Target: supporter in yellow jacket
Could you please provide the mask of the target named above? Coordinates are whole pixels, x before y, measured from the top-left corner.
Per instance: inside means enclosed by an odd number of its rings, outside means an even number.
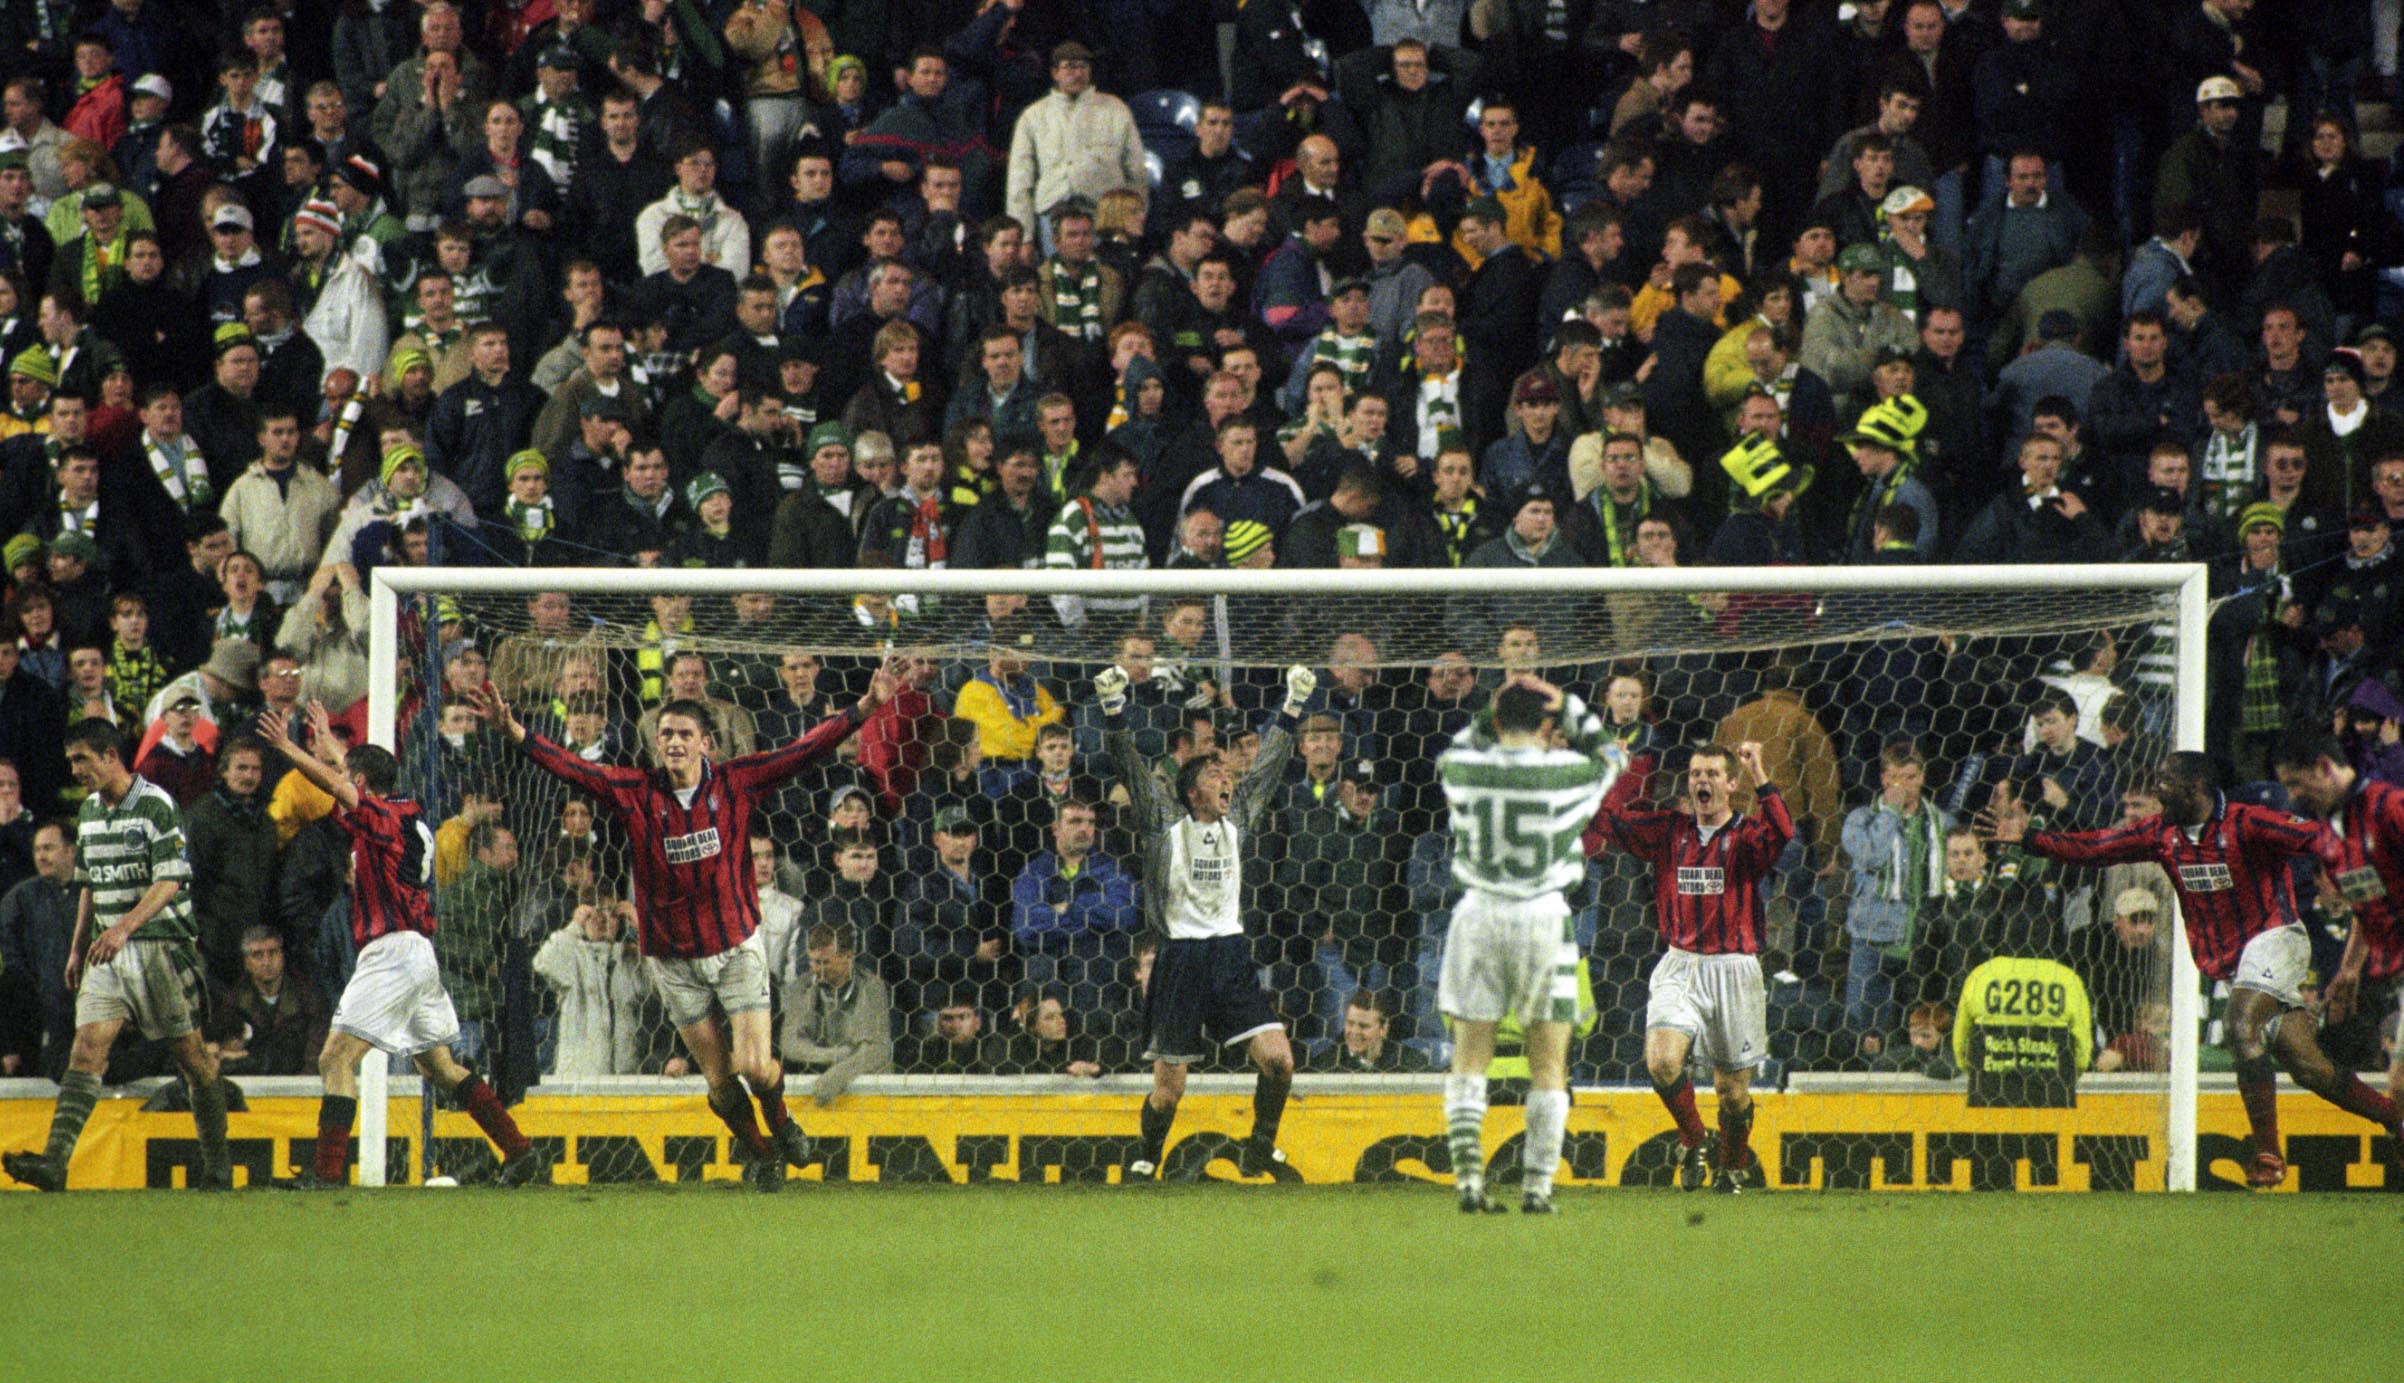
[[[986,669],[963,686],[955,699],[954,714],[977,725],[984,758],[989,762],[1024,764],[1033,757],[1037,732],[1045,725],[1064,719],[1065,711],[1027,671],[1023,660],[1015,650],[996,650]]]
[[[1665,227],[1660,261],[1650,271],[1647,282],[1635,293],[1630,310],[1631,329],[1647,341],[1658,318],[1676,303],[1670,284],[1676,270],[1686,263],[1707,263],[1712,236],[1699,217],[1680,217]],[[1714,314],[1714,325],[1726,330],[1728,307],[1740,297],[1743,287],[1732,275],[1720,274],[1720,307]]]
[[[1536,150],[1516,143],[1521,126],[1514,108],[1498,100],[1488,102],[1480,118],[1480,134],[1484,147],[1461,161],[1469,184],[1467,197],[1492,196],[1506,211],[1505,234],[1533,256],[1549,260],[1560,256],[1563,218],[1536,169]],[[1473,271],[1480,258],[1465,245],[1456,230],[1452,245]]]

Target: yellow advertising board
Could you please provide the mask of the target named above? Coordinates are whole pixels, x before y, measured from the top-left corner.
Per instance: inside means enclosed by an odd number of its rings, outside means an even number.
[[[2087,1096],[2073,1109],[1968,1109],[1959,1094],[1786,1093],[1760,1096],[1753,1139],[1775,1188],[1818,1189],[2085,1191],[2163,1189],[2162,1101],[2159,1097]],[[815,1160],[796,1176],[863,1182],[1113,1182],[1136,1153],[1136,1098],[1115,1095],[851,1096],[830,1109],[797,1104]],[[725,1129],[693,1096],[533,1097],[515,1112],[563,1185],[736,1180]],[[1288,1109],[1280,1141],[1292,1161],[1281,1178],[1308,1183],[1442,1181],[1449,1169],[1439,1100],[1426,1094],[1299,1094]],[[1661,1103],[1647,1091],[1580,1092],[1571,1116],[1561,1179],[1567,1185],[1665,1185],[1673,1173],[1674,1132]],[[71,1185],[91,1189],[183,1186],[198,1157],[189,1115],[143,1112],[135,1100],[103,1100],[93,1112],[71,1168]],[[2404,1190],[2391,1138],[2308,1095],[2280,1101],[2290,1190]],[[230,1120],[237,1181],[254,1185],[309,1162],[316,1134],[315,1099],[260,1098]],[[1167,1159],[1167,1175],[1240,1180],[1231,1157],[1251,1118],[1242,1096],[1192,1095],[1184,1103]],[[2244,1115],[2235,1095],[2204,1094],[2199,1112],[2202,1187],[2242,1190]],[[444,1111],[436,1117],[434,1151],[438,1170],[469,1182],[491,1172],[492,1152],[466,1115]],[[395,1182],[421,1178],[417,1101],[393,1100],[388,1155]],[[49,1121],[48,1100],[0,1100],[0,1148],[40,1147]],[[1516,1109],[1500,1108],[1488,1123],[1489,1152],[1502,1179],[1516,1165],[1522,1130]]]

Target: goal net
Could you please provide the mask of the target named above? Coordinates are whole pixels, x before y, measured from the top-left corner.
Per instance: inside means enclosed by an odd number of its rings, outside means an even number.
[[[1769,1041],[1756,1137],[1776,1186],[2180,1187],[2191,1183],[2198,1000],[2167,881],[2153,865],[2067,870],[1983,838],[1987,817],[2097,827],[2150,811],[2153,769],[2172,746],[2201,744],[2201,568],[2099,567],[2066,570],[839,572],[380,571],[369,735],[392,745],[438,833],[438,949],[471,1060],[509,1094],[591,1093],[573,1162],[593,1181],[723,1158],[723,1135],[642,1144],[647,1110],[698,1108],[698,1086],[634,955],[626,846],[608,817],[476,722],[458,693],[490,678],[534,730],[596,761],[646,765],[658,705],[679,696],[710,705],[721,756],[782,743],[852,703],[888,650],[929,659],[935,675],[773,795],[752,840],[788,1095],[803,1124],[863,1092],[1027,1090],[1088,1098],[1093,1127],[1135,1131],[1147,962],[1137,841],[1091,687],[1112,662],[1131,671],[1132,770],[1169,776],[1196,754],[1252,764],[1295,662],[1320,679],[1246,864],[1246,930],[1304,1075],[1380,1076],[1430,1091],[1451,1050],[1434,995],[1454,886],[1434,759],[1504,676],[1533,669],[1595,703],[1632,757],[1612,800],[1674,810],[1696,747],[1758,740],[1798,828],[1767,889]],[[1572,899],[1592,1000],[1575,1042],[1568,1179],[1638,1185],[1670,1178],[1676,1145],[1643,1063],[1649,971],[1661,951],[1648,866],[1606,852]],[[489,1157],[463,1114],[433,1110],[417,1167],[472,1179]],[[1404,1143],[1401,1175],[1442,1175],[1441,1136]],[[1515,1095],[1507,1029],[1496,1098]],[[1198,1068],[1242,1075],[1240,1046]],[[1407,1134],[1441,1132],[1434,1099]]]

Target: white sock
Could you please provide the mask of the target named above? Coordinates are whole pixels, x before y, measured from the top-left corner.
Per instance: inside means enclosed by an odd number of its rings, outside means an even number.
[[[1560,1157],[1570,1100],[1567,1090],[1535,1089],[1529,1092],[1525,1101],[1526,1142],[1524,1146],[1522,1187],[1525,1194],[1550,1195]]]
[[[1445,1108],[1451,1157],[1456,1186],[1466,1189],[1483,1191],[1484,1167],[1481,1138],[1487,1103],[1487,1078],[1482,1074],[1454,1074],[1447,1075],[1445,1090]]]

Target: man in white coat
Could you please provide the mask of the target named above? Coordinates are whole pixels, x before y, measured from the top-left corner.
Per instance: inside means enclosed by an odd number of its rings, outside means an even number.
[[[1132,114],[1119,98],[1092,89],[1093,53],[1082,44],[1072,41],[1059,44],[1052,52],[1053,91],[1024,110],[1014,129],[1008,163],[1005,210],[1024,228],[1042,233],[1044,254],[1051,253],[1049,228],[1039,213],[1072,196],[1097,204],[1103,193],[1125,186],[1143,196],[1149,191],[1145,155]]]

